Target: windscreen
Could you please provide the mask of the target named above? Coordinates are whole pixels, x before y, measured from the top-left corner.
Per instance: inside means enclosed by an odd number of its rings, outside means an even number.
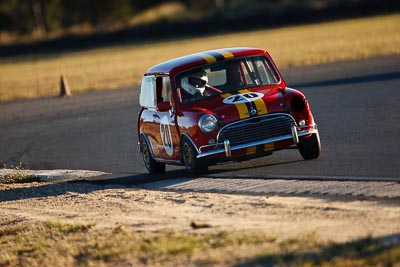
[[[261,56],[253,56],[215,63],[207,65],[187,71],[178,74],[176,78],[177,89],[177,93],[181,103],[190,103],[207,97],[230,92],[234,92],[243,89],[250,89],[256,87],[278,84],[280,81],[279,77],[273,66],[267,57]]]

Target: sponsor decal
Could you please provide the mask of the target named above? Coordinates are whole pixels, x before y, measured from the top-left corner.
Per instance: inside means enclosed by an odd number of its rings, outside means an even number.
[[[247,118],[253,116],[262,115],[267,113],[267,108],[263,99],[264,94],[257,92],[251,92],[247,89],[238,91],[238,94],[229,94],[229,93],[220,95],[224,98],[223,103],[228,104],[233,104],[237,108],[239,115],[241,119]]]
[[[255,101],[263,97],[264,95],[265,94],[254,92],[246,92],[244,93],[232,95],[224,99],[223,102],[226,104],[241,104]]]
[[[173,152],[173,145],[171,132],[169,122],[168,116],[164,115],[166,116],[163,116],[160,122],[160,133],[163,146],[166,152],[169,156],[172,156]]]

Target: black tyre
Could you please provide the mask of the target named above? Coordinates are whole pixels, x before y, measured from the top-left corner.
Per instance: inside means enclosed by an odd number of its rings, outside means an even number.
[[[150,147],[145,138],[142,137],[140,142],[141,144],[141,149],[143,161],[145,166],[149,173],[164,173],[166,168],[164,163],[161,163],[154,160],[150,151]]]
[[[304,139],[298,143],[298,149],[300,153],[305,160],[309,160],[314,159],[319,157],[321,151],[321,147],[319,134],[318,132],[313,134],[309,137]]]
[[[187,170],[191,172],[194,175],[207,172],[208,170],[208,165],[206,160],[197,158],[198,153],[197,152],[193,145],[187,137],[183,137],[182,141],[181,142],[181,147],[182,159],[185,166]]]

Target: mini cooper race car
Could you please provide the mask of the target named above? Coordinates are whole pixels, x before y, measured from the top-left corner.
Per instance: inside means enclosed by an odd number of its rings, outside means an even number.
[[[229,161],[240,161],[270,155],[275,151],[296,146],[304,160],[318,158],[321,149],[319,133],[307,100],[301,92],[287,87],[285,81],[268,53],[264,50],[253,48],[227,48],[193,54],[170,60],[152,67],[144,74],[141,84],[139,100],[141,107],[139,114],[137,131],[139,148],[143,158],[145,166],[150,173],[165,172],[165,164],[185,165],[186,169],[195,174],[207,171],[209,165]]]

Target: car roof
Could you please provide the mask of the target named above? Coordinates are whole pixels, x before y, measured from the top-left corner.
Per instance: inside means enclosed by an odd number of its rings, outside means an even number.
[[[150,68],[146,71],[145,75],[156,74],[167,74],[195,67],[214,62],[232,59],[238,57],[261,54],[265,54],[266,51],[258,48],[238,47],[234,47],[232,48],[226,48],[206,51],[192,54],[170,60],[164,62],[154,66]]]

